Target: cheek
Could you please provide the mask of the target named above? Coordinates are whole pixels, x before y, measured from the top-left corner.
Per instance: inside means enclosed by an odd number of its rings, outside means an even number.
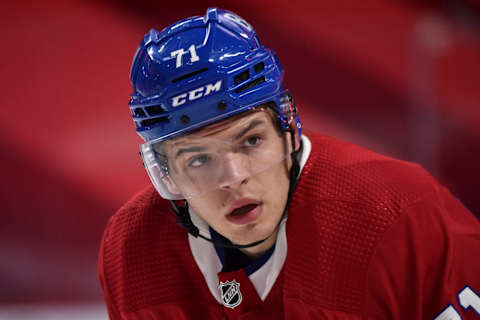
[[[276,176],[278,188],[278,192],[283,195],[283,194],[287,195],[290,183],[290,169],[292,164],[291,163],[291,158],[288,156],[279,166],[278,172]]]
[[[208,223],[211,224],[216,218],[220,216],[220,210],[222,202],[220,196],[216,192],[212,192],[207,195],[200,197],[187,200],[189,205],[200,217]]]
[[[276,165],[272,171],[272,178],[276,183],[271,185],[272,188],[277,189],[284,189],[286,184],[288,189],[289,180],[291,163],[292,161],[290,156],[287,156],[284,161],[282,161]]]
[[[286,204],[286,200],[288,195],[289,183],[289,172],[288,167],[289,165],[287,161],[283,161],[271,169],[267,171],[265,175],[261,175],[258,180],[262,187],[266,192],[264,200],[268,203],[274,212],[280,210],[283,212],[284,207]]]

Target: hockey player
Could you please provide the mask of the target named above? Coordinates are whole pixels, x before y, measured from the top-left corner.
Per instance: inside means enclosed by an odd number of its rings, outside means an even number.
[[[476,319],[480,319],[480,223],[448,191],[418,165],[392,159],[328,137],[316,134],[303,135],[293,100],[283,86],[283,69],[274,53],[260,44],[251,25],[231,12],[210,8],[205,16],[185,19],[159,32],[152,30],[146,34],[135,55],[130,75],[133,91],[129,105],[138,132],[145,141],[140,147],[142,159],[153,185],[140,192],[111,218],[105,231],[99,256],[99,277],[111,319]]]

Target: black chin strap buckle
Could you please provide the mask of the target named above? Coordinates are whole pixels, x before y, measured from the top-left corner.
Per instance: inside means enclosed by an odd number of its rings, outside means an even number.
[[[170,200],[170,201],[172,205],[171,210],[179,219],[177,222],[177,224],[184,228],[187,232],[195,237],[199,237],[199,230],[193,223],[190,216],[188,209],[188,204],[185,200],[185,204],[183,206],[179,206],[172,200]]]

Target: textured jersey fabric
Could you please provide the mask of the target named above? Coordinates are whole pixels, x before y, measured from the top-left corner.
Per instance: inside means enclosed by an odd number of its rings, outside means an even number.
[[[102,242],[99,259],[99,277],[111,319],[415,319],[451,319],[442,316],[456,313],[464,319],[480,319],[475,310],[475,297],[480,290],[480,223],[423,169],[417,165],[392,159],[322,135],[311,135],[312,148],[310,156],[303,169],[291,202],[285,228],[288,252],[281,272],[265,299],[260,298],[243,270],[218,273],[218,282],[229,283],[234,278],[239,285],[239,292],[229,289],[227,297],[234,302],[242,293],[242,302],[234,308],[221,305],[210,291],[190,249],[186,232],[175,223],[176,218],[170,211],[168,201],[161,199],[152,187],[146,188],[120,209],[109,221]]]

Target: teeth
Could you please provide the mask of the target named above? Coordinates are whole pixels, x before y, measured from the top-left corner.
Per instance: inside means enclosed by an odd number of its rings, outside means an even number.
[[[233,215],[237,215],[246,213],[252,210],[258,206],[257,204],[248,204],[250,205],[243,206],[232,211],[231,214]]]

